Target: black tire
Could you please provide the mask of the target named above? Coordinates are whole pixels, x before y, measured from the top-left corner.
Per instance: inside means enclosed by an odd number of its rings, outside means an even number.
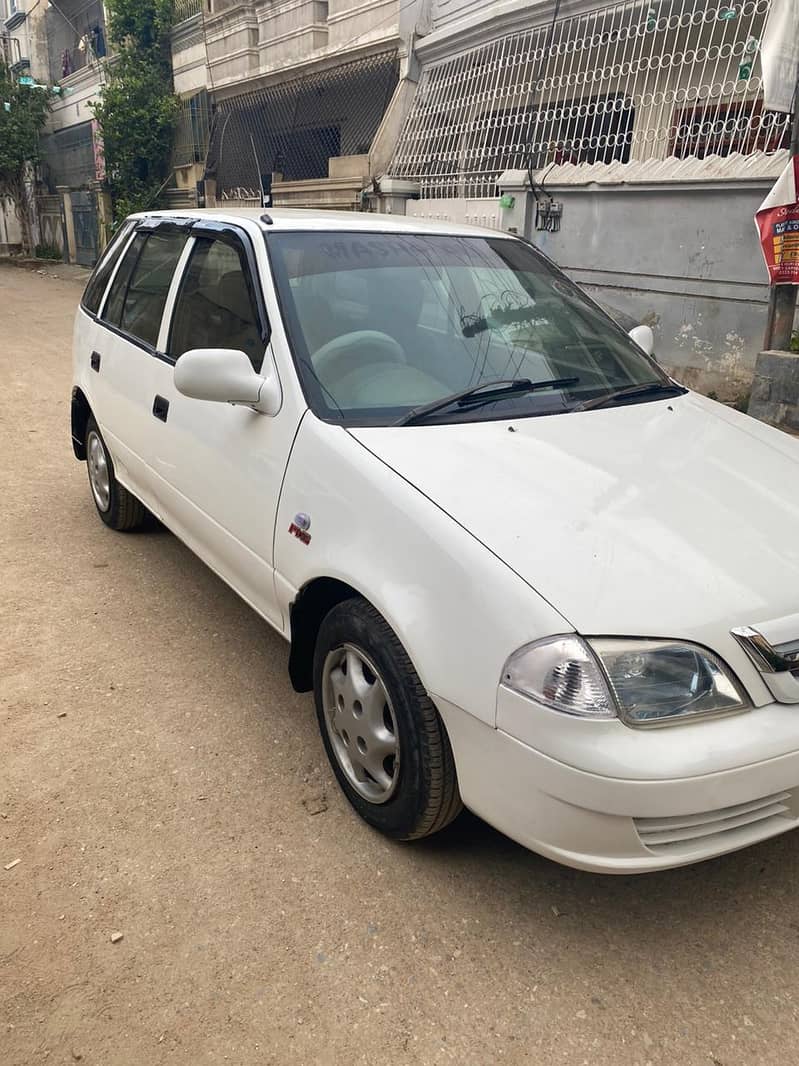
[[[86,458],[91,494],[99,516],[106,525],[117,531],[131,531],[141,526],[147,517],[148,512],[144,505],[123,486],[116,479],[112,460],[95,420],[90,416],[86,429]],[[93,480],[93,466],[96,449],[99,449],[107,471],[108,481],[107,500],[103,492],[96,490]]]
[[[381,615],[365,600],[353,598],[340,603],[328,613],[321,625],[314,652],[314,691],[318,721],[327,755],[342,790],[353,807],[365,821],[392,839],[413,840],[435,833],[451,822],[462,809],[453,755],[444,726],[397,636]],[[335,657],[346,644],[371,661],[389,699],[392,725],[396,725],[398,748],[396,775],[388,799],[372,803],[353,786],[334,749],[325,709],[325,665],[329,656]]]

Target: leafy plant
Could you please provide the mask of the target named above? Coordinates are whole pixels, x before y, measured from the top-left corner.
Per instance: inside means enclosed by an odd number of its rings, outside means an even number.
[[[27,187],[32,168],[39,160],[39,133],[43,126],[50,107],[51,94],[47,89],[34,86],[21,85],[4,63],[0,60],[0,198],[8,198],[13,202],[15,214],[20,223],[23,253],[30,255],[32,248],[32,230],[31,205]]]
[[[792,333],[790,350],[794,352],[799,352],[799,331],[795,330]]]
[[[103,139],[106,168],[117,220],[152,205],[168,176],[173,137],[179,106],[173,90],[170,50],[170,31],[173,19],[173,0],[107,0],[109,38],[115,54],[106,65],[107,79],[101,91],[101,99],[91,105]]]

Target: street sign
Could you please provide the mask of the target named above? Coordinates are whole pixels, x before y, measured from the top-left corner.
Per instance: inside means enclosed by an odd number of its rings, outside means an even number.
[[[789,113],[793,112],[793,102],[799,68],[799,3],[795,0],[773,0],[769,13],[760,48],[764,88],[763,109]]]

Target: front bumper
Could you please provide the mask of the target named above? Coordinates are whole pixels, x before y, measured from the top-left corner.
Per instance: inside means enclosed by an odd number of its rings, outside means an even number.
[[[640,764],[630,765],[626,776],[611,774],[600,743],[594,743],[594,765],[587,769],[569,763],[490,726],[443,700],[436,699],[452,744],[462,798],[466,806],[502,832],[532,850],[569,866],[604,873],[640,873],[690,864],[748,846],[799,826],[799,720],[794,750],[747,762],[743,752],[738,752],[739,765],[729,765],[731,752],[706,747],[701,761],[697,753],[684,759],[684,774],[665,776]],[[638,732],[640,753],[674,741],[674,733],[685,726]],[[748,722],[756,731],[768,716],[769,708],[760,708]],[[682,741],[689,749],[702,731],[683,733]],[[602,736],[581,723],[595,742]]]

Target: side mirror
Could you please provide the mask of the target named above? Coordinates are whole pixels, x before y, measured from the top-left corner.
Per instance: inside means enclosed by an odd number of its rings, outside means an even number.
[[[636,326],[629,331],[628,336],[649,356],[654,356],[655,341],[653,331],[649,326],[641,324]]]
[[[279,384],[274,374],[264,378],[255,371],[247,355],[242,350],[209,348],[188,350],[177,361],[174,372],[175,386],[180,393],[190,398],[248,406],[261,413],[275,415],[280,408],[282,398]]]

